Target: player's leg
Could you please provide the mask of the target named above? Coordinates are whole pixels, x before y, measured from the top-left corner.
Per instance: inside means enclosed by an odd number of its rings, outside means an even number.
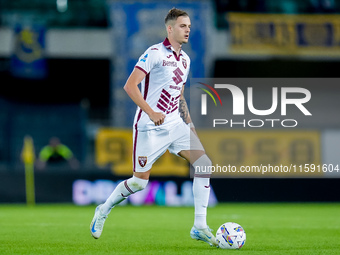
[[[134,173],[132,177],[119,183],[115,189],[106,201],[101,207],[101,211],[105,214],[109,214],[112,208],[124,200],[132,194],[142,190],[146,187],[148,182],[151,170],[150,170],[155,159],[150,155],[155,154],[152,148],[156,148],[153,142],[154,139],[150,136],[155,134],[152,132],[140,132],[139,133],[134,132],[134,136],[133,165],[133,169]]]
[[[123,181],[119,183],[111,194],[108,198],[105,203],[101,205],[101,212],[106,215],[109,214],[112,208],[124,200],[130,195],[142,190],[147,186],[151,170],[149,170],[145,172],[135,172],[132,177]]]
[[[211,161],[207,156],[204,151],[196,150],[194,151],[182,151],[178,154],[183,157],[189,161],[195,170],[193,181],[193,190],[195,209],[195,215],[194,226],[200,229],[207,228],[206,215],[207,217],[207,209],[210,193],[210,173],[205,172],[201,171],[195,171],[203,166],[211,166]]]
[[[130,178],[123,181],[119,183],[111,194],[108,198],[104,204],[102,204],[101,209],[102,213],[107,214],[109,214],[112,208],[124,200],[130,195],[142,190],[147,186],[150,173],[150,169],[149,171],[142,173],[134,173],[134,175]]]
[[[211,166],[211,162],[205,153],[204,149],[197,136],[192,132],[188,126],[184,124],[178,126],[178,130],[174,129],[173,136],[177,136],[175,140],[169,148],[169,152],[179,155],[187,160],[196,169],[205,166],[204,171],[195,171],[193,183],[193,189],[195,212],[194,226],[191,231],[191,237],[195,239],[204,241],[215,246],[217,245],[215,238],[208,226],[206,221],[208,204],[210,192],[210,174],[205,171],[207,169]]]
[[[152,165],[158,157],[159,157],[165,152],[168,145],[161,142],[164,138],[165,134],[152,131],[152,132],[146,131],[148,132],[139,132],[137,136],[134,131],[133,170],[135,171],[132,177],[119,183],[104,204],[100,205],[96,208],[94,216],[90,226],[91,233],[94,238],[99,238],[102,232],[105,221],[111,210],[113,208],[124,200],[130,195],[144,189],[147,185]]]
[[[105,202],[105,203],[97,206],[94,216],[91,223],[90,228],[92,236],[96,239],[100,237],[103,230],[104,224],[108,215],[113,207],[118,204],[124,200],[130,195],[144,189],[147,185],[149,179],[144,179],[137,177],[134,174],[132,177],[126,180],[119,183],[111,194]]]
[[[191,164],[195,170],[194,178],[193,183],[193,189],[195,212],[194,225],[190,232],[190,236],[194,239],[200,240],[208,243],[213,246],[218,246],[215,236],[211,232],[212,230],[208,227],[206,217],[207,219],[207,209],[209,200],[210,192],[210,173],[205,171],[211,166],[211,162],[205,152],[200,150],[193,150],[191,151],[187,150],[185,151],[181,151],[179,155],[187,159]]]

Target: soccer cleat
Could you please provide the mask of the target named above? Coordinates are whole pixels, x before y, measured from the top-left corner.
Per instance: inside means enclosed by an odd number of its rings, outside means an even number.
[[[198,229],[194,226],[193,226],[190,232],[190,235],[192,239],[200,240],[205,242],[212,246],[218,247],[218,243],[215,237],[211,232],[212,231],[209,227],[205,229]]]
[[[104,224],[107,217],[107,215],[101,213],[100,209],[101,205],[98,205],[95,210],[95,213],[92,221],[90,227],[91,235],[96,239],[98,239],[100,237],[103,230]]]

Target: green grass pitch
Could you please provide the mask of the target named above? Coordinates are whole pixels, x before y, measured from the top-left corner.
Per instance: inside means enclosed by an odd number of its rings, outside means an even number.
[[[245,246],[240,250],[225,250],[214,248],[203,242],[192,240],[189,235],[193,222],[193,207],[183,207],[173,208],[157,206],[142,206],[138,207],[128,206],[119,206],[113,209],[106,222],[104,230],[100,239],[96,240],[91,237],[89,227],[96,206],[52,205],[38,205],[34,207],[28,207],[24,205],[0,205],[0,254],[165,254],[281,254],[340,254],[340,203],[307,203],[297,204],[285,203],[243,204],[227,203],[208,209],[208,223],[215,233],[218,227],[224,222],[233,221],[242,225],[247,233],[247,240]]]

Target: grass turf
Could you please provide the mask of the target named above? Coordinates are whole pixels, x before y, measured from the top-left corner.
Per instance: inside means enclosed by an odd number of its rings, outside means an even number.
[[[208,225],[216,231],[219,225],[228,221],[233,221],[242,225],[247,233],[247,240],[245,246],[240,250],[225,250],[214,248],[203,242],[192,240],[189,235],[193,222],[193,208],[189,207],[172,208],[155,206],[127,207],[115,207],[107,219],[103,233],[100,239],[96,240],[91,237],[89,227],[96,206],[81,207],[72,205],[38,205],[34,207],[27,207],[23,205],[0,205],[0,254],[165,254],[280,254],[340,254],[340,203],[331,204],[316,203],[296,204],[280,203],[278,204],[221,204],[208,210]]]

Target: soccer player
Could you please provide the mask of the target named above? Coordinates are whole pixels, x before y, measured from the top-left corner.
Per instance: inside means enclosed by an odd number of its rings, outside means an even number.
[[[211,167],[211,162],[205,153],[204,149],[198,138],[191,120],[184,94],[184,86],[188,76],[190,65],[190,58],[182,49],[182,44],[188,43],[191,25],[190,18],[186,12],[172,7],[165,18],[165,24],[167,32],[167,38],[162,42],[151,46],[140,57],[125,85],[124,89],[130,97],[137,105],[133,128],[133,176],[119,184],[105,202],[97,207],[90,227],[91,233],[94,238],[100,238],[105,221],[112,208],[132,194],[144,189],[147,185],[153,163],[167,150],[174,154],[182,157],[190,162],[195,167]],[[205,241],[212,246],[217,246],[216,239],[207,225],[206,219],[210,188],[210,174],[197,172],[194,174],[193,187],[195,213],[194,224],[189,235],[194,239]],[[137,87],[141,82],[141,90]]]

